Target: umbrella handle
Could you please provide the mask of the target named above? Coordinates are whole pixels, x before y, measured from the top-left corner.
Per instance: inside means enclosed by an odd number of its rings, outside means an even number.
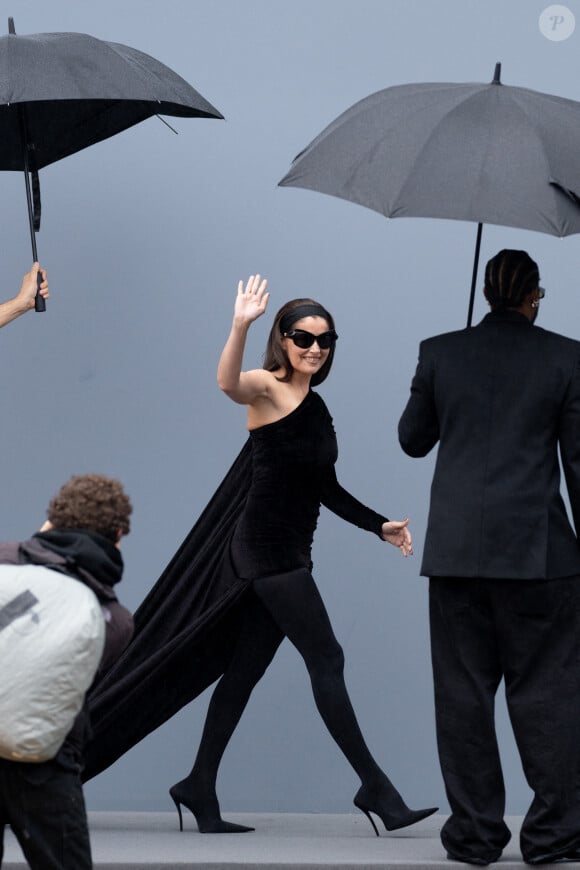
[[[46,311],[46,302],[44,298],[38,290],[35,299],[35,312],[42,312]],[[43,279],[40,269],[37,273],[37,285],[39,289]]]

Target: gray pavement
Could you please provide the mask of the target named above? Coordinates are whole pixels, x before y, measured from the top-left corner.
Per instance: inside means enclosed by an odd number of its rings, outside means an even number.
[[[367,819],[362,815],[237,813],[225,814],[228,819],[257,827],[255,832],[233,835],[201,835],[197,831],[193,817],[189,813],[184,819],[185,831],[179,833],[176,813],[92,812],[89,816],[95,870],[172,870],[176,868],[207,868],[213,870],[251,870],[327,870],[353,868],[357,870],[380,870],[384,868],[418,870],[440,866],[448,868],[469,866],[446,860],[439,839],[439,830],[446,816],[435,815],[410,828],[376,837]],[[498,865],[503,870],[525,868],[517,847],[521,817],[509,817],[506,821],[513,833],[512,840]],[[8,830],[5,837],[5,859],[3,870],[20,870],[26,865],[12,833]]]

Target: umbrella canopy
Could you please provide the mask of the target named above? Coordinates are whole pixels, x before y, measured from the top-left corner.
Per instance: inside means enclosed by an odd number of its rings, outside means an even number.
[[[103,41],[86,34],[74,33],[43,33],[28,35],[7,34],[0,39],[0,170],[21,170],[25,169],[18,110],[19,105],[25,107],[29,168],[38,169],[118,133],[154,115],[213,118],[223,119],[223,115],[181,77],[151,56],[122,44]]]
[[[40,226],[40,193],[37,170],[114,135],[154,115],[212,118],[223,118],[222,114],[181,77],[151,56],[125,45],[100,40],[84,33],[46,33],[16,36],[13,19],[9,19],[9,34],[0,38],[0,170],[24,170],[33,256],[38,261],[35,236]],[[36,298],[36,311],[44,310],[44,299],[38,294]]]
[[[295,159],[279,185],[311,189],[358,203],[389,217],[429,217],[464,220],[530,229],[562,237],[580,231],[580,106],[578,102],[522,88],[501,85],[499,63],[492,84],[427,83],[396,86],[378,92],[356,103],[328,126]]]

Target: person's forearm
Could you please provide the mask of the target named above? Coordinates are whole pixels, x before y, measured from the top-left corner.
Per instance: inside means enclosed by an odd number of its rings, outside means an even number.
[[[217,378],[220,389],[227,393],[234,391],[239,388],[245,344],[249,324],[240,325],[234,320],[230,334],[224,348],[218,365]]]
[[[17,297],[1,304],[0,305],[0,328],[6,325],[24,313],[28,310],[28,306],[23,304],[22,300]]]
[[[338,516],[350,523],[360,528],[374,533],[382,539],[382,527],[384,523],[389,521],[387,517],[378,513],[365,505],[339,484],[334,467],[326,474],[321,482],[321,503]]]

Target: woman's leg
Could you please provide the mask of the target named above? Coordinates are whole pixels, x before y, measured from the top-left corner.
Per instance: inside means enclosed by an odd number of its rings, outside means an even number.
[[[226,747],[240,719],[253,689],[268,667],[285,634],[303,656],[310,675],[316,704],[331,734],[361,779],[363,785],[354,801],[368,816],[371,809],[379,814],[389,830],[413,823],[433,811],[411,811],[371,756],[360,731],[344,682],[344,659],[342,650],[335,637],[325,607],[311,575],[306,569],[255,580],[244,622],[233,656],[211,699],[198,753],[191,774],[171,788],[172,799],[187,806],[196,817],[201,832],[232,832],[246,829],[222,821],[215,790],[218,767]]]
[[[283,634],[262,604],[250,590],[241,630],[231,661],[212,694],[198,751],[192,770],[186,778],[172,787],[170,793],[176,804],[183,803],[195,814],[200,831],[221,833],[248,830],[222,821],[216,794],[216,782],[219,765],[229,741],[243,713],[253,689],[262,677],[273,658],[283,638]]]
[[[344,657],[342,649],[335,636],[324,604],[311,574],[306,570],[298,570],[288,573],[254,580],[254,590],[282,631],[290,640],[304,659],[311,680],[314,697],[317,707],[330,733],[363,783],[370,783],[384,776],[367,747],[359,727],[344,681]]]
[[[250,591],[248,595],[249,603],[231,661],[216,687],[211,698],[199,748],[190,776],[208,788],[215,789],[218,768],[224,752],[249,700],[251,693],[269,666],[283,638],[283,634],[264,607]]]
[[[344,658],[342,649],[335,637],[323,602],[310,572],[306,570],[299,570],[254,581],[254,590],[280,628],[302,655],[310,676],[316,705],[330,733],[363,783],[354,800],[355,805],[367,815],[378,836],[378,831],[370,815],[371,810],[379,816],[389,831],[411,824],[435,812],[436,808],[415,811],[408,808],[398,792],[373,758],[362,736],[344,681]]]

